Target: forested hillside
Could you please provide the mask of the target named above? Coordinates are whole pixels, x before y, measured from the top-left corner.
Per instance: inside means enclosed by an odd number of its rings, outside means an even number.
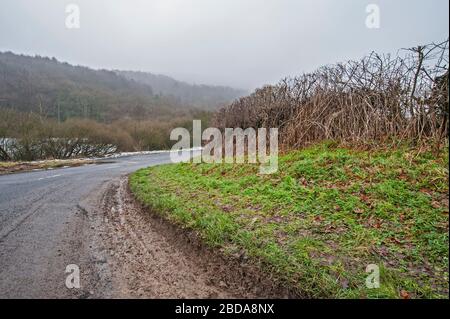
[[[95,70],[85,67],[75,66],[50,58],[37,56],[33,57],[6,52],[0,54],[0,108],[7,108],[22,112],[31,112],[62,121],[73,117],[90,119],[102,122],[110,122],[114,120],[128,118],[153,118],[163,116],[172,116],[197,107],[205,109],[214,109],[225,103],[229,102],[238,96],[240,92],[229,88],[202,86],[193,86],[162,76],[154,76],[154,80],[147,82],[128,79],[119,72],[103,70]],[[151,74],[145,74],[145,78],[151,78]]]
[[[152,87],[154,93],[160,95],[173,97],[183,104],[187,104],[204,109],[215,109],[217,106],[227,104],[238,97],[245,95],[245,91],[222,86],[192,85],[184,82],[178,81],[170,77],[163,75],[157,75],[145,72],[121,71],[116,71],[118,75],[122,75],[127,78]]]
[[[232,99],[232,89],[201,86],[203,95],[209,97],[196,104],[194,96],[200,97],[199,92],[192,93],[191,103],[174,95],[157,93],[150,85],[126,78],[114,71],[95,70],[58,61],[54,58],[24,56],[8,52],[0,54],[0,160],[32,160],[48,158],[62,158],[100,156],[119,151],[130,151],[168,149],[173,142],[169,139],[171,129],[181,126],[190,129],[193,119],[201,119],[206,125],[212,110],[219,107],[219,101],[225,102],[225,97],[218,91],[223,90],[230,93],[227,98]],[[189,86],[184,84],[184,96],[189,96]]]

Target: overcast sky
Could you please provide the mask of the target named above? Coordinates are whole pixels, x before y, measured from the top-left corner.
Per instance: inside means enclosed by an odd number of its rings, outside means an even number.
[[[226,0],[4,0],[0,0],[0,51],[9,51],[55,57],[60,60],[96,68],[139,70],[164,74],[193,83],[220,84],[249,89],[277,81],[283,77],[313,70],[321,65],[360,57],[374,50],[381,52],[395,52],[400,48],[444,40],[448,37],[449,0]],[[71,3],[78,4],[80,9],[80,29],[66,29],[66,5]],[[370,29],[366,27],[366,6],[372,3],[378,4],[380,9],[380,29]]]

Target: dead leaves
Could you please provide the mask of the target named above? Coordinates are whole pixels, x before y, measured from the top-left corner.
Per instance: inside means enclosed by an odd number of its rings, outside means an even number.
[[[436,209],[442,208],[441,207],[440,203],[436,201],[432,201],[431,206]]]
[[[319,223],[323,221],[324,220],[322,216],[318,215],[319,216],[314,217],[314,221]]]
[[[392,237],[391,236],[390,241],[398,245],[401,245],[402,243],[400,240],[394,237]]]
[[[410,294],[405,290],[401,290],[400,293],[400,297],[403,299],[410,299]]]
[[[381,221],[377,221],[373,226],[373,228],[378,229],[380,229],[382,224],[382,222]]]

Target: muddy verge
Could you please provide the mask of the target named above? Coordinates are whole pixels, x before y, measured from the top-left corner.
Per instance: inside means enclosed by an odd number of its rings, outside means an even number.
[[[136,298],[285,298],[296,297],[293,293],[279,284],[246,259],[225,256],[222,252],[208,248],[194,232],[177,227],[139,204],[129,191],[127,177],[112,183],[104,195],[102,201],[104,216],[105,235],[103,239],[111,264],[115,285],[118,290],[115,296]]]
[[[26,162],[0,162],[0,175],[12,174],[15,173],[31,171],[38,170],[50,170],[59,168],[70,167],[76,167],[84,165],[93,164],[97,164],[96,160],[84,159],[74,159],[72,160],[50,160],[46,161]]]

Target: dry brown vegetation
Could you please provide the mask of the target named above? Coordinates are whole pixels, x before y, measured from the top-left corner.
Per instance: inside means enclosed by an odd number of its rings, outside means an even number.
[[[411,141],[417,144],[430,140],[438,146],[445,145],[449,130],[448,78],[449,46],[448,40],[441,43],[428,45],[400,51],[395,57],[373,53],[358,61],[351,61],[321,68],[314,72],[297,77],[284,79],[276,85],[266,86],[257,90],[249,96],[241,98],[217,113],[214,122],[218,128],[232,127],[277,127],[280,131],[280,144],[284,149],[295,148],[328,139],[351,143],[355,145],[392,141]]]
[[[193,115],[163,119],[163,118],[139,120],[129,118],[109,123],[101,123],[87,119],[70,119],[60,123],[56,120],[47,118],[31,113],[22,113],[10,110],[0,110],[0,161],[30,161],[42,159],[63,159],[81,157],[101,157],[119,151],[133,151],[169,149],[172,143],[170,139],[170,131],[176,127],[185,127],[189,129],[192,127],[192,117],[203,118],[206,122],[209,113],[203,112]]]

